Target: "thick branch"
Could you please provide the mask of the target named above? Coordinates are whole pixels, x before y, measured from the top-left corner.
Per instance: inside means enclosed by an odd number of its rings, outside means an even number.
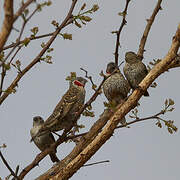
[[[145,50],[144,49],[147,38],[152,25],[157,14],[161,8],[161,4],[162,0],[158,0],[158,1],[154,10],[150,18],[150,19],[147,20],[147,24],[144,31],[143,35],[140,42],[139,49],[137,54],[142,60],[143,58],[143,54]]]
[[[5,44],[12,29],[13,21],[13,0],[4,0],[4,10],[5,16],[4,14],[4,19],[0,34],[0,52],[1,52],[4,45]]]
[[[74,8],[77,1],[78,0],[74,0],[72,3],[72,5],[66,17],[59,27],[56,30],[53,34],[49,41],[47,42],[45,46],[40,52],[37,57],[33,60],[32,61],[29,65],[22,70],[21,73],[19,73],[11,84],[4,93],[1,97],[0,100],[0,105],[2,104],[4,100],[8,97],[11,91],[16,87],[18,83],[21,79],[34,65],[40,61],[40,59],[43,55],[53,42],[54,41],[56,37],[62,29],[63,28],[65,27],[67,22],[71,19],[72,15],[72,12]]]
[[[179,25],[176,34],[174,38],[170,49],[167,55],[163,58],[161,62],[154,66],[154,67],[139,85],[139,88],[135,90],[125,103],[122,104],[110,119],[108,123],[106,124],[104,128],[94,140],[82,150],[80,154],[77,156],[71,161],[66,162],[67,165],[62,169],[59,171],[51,171],[51,175],[51,179],[59,179],[64,180],[69,178],[93,156],[98,150],[112,135],[115,129],[120,121],[137,103],[139,99],[140,99],[144,92],[151,84],[164,70],[173,60],[176,56],[178,49],[180,45],[180,23]],[[43,176],[37,179],[47,179],[50,175],[50,173],[49,175]]]

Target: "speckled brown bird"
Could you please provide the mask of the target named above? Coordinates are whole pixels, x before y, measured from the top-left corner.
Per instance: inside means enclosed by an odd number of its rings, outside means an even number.
[[[111,62],[107,64],[107,66],[106,70],[107,76],[109,76],[106,80],[103,85],[103,90],[105,95],[109,102],[114,104],[115,103],[116,105],[122,103],[125,98],[126,98],[129,91],[130,91],[130,87],[128,82],[121,73],[118,67],[114,62]],[[120,122],[123,124],[125,123],[125,119],[124,119]]]
[[[63,130],[63,129],[69,131],[75,124],[76,126],[77,121],[75,118],[76,113],[78,112],[83,105],[84,104],[85,96],[85,88],[84,88],[87,81],[87,80],[81,77],[77,77],[71,84],[70,82],[70,86],[67,92],[65,93],[60,101],[55,108],[53,112],[46,121],[45,121],[43,126],[39,131],[38,135],[42,134],[47,131],[54,132],[58,131]]]
[[[127,52],[125,55],[125,60],[126,62],[124,68],[123,67],[124,74],[128,81],[130,85],[133,90],[137,88],[139,84],[145,77],[148,73],[148,71],[146,67],[143,63],[134,52]],[[149,93],[146,91],[145,90],[144,96],[149,96]]]
[[[48,132],[48,133],[42,135],[34,138],[33,140],[36,146],[42,151],[43,151],[49,147],[51,147],[49,146],[55,142],[54,135],[53,137],[52,133]],[[41,116],[37,116],[33,118],[33,126],[30,131],[31,137],[33,137],[38,133],[39,129],[43,126],[44,122],[44,121]],[[52,151],[49,155],[53,163],[54,162],[58,162],[59,160],[56,155],[56,148],[53,153]]]

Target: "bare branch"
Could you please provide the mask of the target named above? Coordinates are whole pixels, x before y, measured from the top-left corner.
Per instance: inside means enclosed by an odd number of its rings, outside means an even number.
[[[79,69],[85,72],[85,77],[90,80],[90,81],[92,85],[92,89],[95,91],[96,91],[96,86],[93,81],[92,78],[92,76],[88,76],[88,71],[82,68]]]
[[[4,157],[1,151],[0,152],[0,156],[3,162],[12,175],[19,180],[19,179],[10,166]]]
[[[3,91],[2,88],[3,90],[4,77],[5,79],[6,74],[6,70],[4,66],[4,62],[2,65],[1,79],[0,88],[0,97]]]
[[[160,9],[161,11],[161,4],[162,0],[158,0],[158,1],[154,10],[150,18],[151,19],[147,19],[147,24],[144,31],[143,35],[140,42],[139,49],[137,55],[142,59],[143,59],[143,55],[145,50],[144,49],[147,38],[152,25],[156,16],[159,11]]]
[[[14,45],[10,52],[8,54],[4,59],[4,63],[6,61],[16,48],[18,45],[19,43],[20,45],[20,41],[24,30],[26,25],[35,13],[37,12],[38,8],[37,6],[36,8],[27,19],[22,19],[24,20],[22,25],[21,30],[18,37],[16,41],[16,45]],[[11,58],[11,63],[13,59],[17,53],[20,49],[17,51],[16,52],[12,59]]]
[[[93,166],[91,165],[93,165],[105,163],[110,162],[109,160],[104,160],[106,161],[101,161],[93,163],[86,164],[81,167]]]
[[[7,40],[10,33],[12,29],[13,21],[13,0],[4,0],[4,12],[5,14],[3,23],[0,34],[0,54],[1,52],[3,47]]]
[[[115,62],[117,66],[118,64],[118,60],[119,52],[118,54],[120,43],[120,35],[122,30],[124,26],[124,24],[125,26],[127,22],[126,19],[127,11],[130,0],[126,0],[126,3],[125,8],[121,14],[122,14],[123,18],[120,26],[118,31],[116,33],[117,36],[116,41],[115,54],[114,52],[115,58]]]
[[[19,9],[14,15],[13,19],[14,23],[17,19],[24,11],[34,0],[27,0],[25,4],[24,2],[21,7]]]
[[[40,39],[41,38],[48,37],[53,35],[53,33],[50,33],[46,34],[38,36],[32,37],[33,36],[28,37],[21,41],[13,43],[9,45],[4,47],[3,50],[9,49],[10,48],[14,48],[12,47],[17,46],[24,43],[27,39],[32,40]]]

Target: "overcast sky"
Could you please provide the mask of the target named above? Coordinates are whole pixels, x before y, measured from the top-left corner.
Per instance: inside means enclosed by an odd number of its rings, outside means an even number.
[[[114,59],[113,53],[115,48],[115,37],[110,32],[118,29],[121,18],[117,13],[123,10],[125,4],[125,0],[104,1],[102,0],[96,1],[92,0],[87,2],[81,0],[77,5],[74,14],[76,14],[83,3],[86,2],[89,9],[94,4],[98,4],[100,7],[99,11],[92,15],[93,20],[85,26],[80,29],[73,25],[69,26],[61,32],[73,33],[73,41],[63,40],[60,36],[56,39],[52,46],[54,50],[51,54],[53,57],[53,64],[39,63],[28,72],[22,79],[18,85],[17,92],[6,99],[0,109],[1,119],[0,134],[0,144],[6,143],[7,147],[1,151],[6,158],[13,169],[18,165],[20,165],[21,170],[32,162],[32,161],[40,151],[36,148],[34,144],[29,142],[33,116],[41,115],[45,120],[51,113],[63,94],[64,94],[68,87],[68,82],[64,80],[70,72],[77,72],[77,76],[84,76],[84,73],[78,68],[82,67],[88,70],[97,84],[101,83],[100,71],[105,69],[107,63]],[[81,168],[71,179],[74,180],[85,180],[98,179],[109,180],[113,179],[136,180],[150,180],[154,179],[165,180],[180,180],[180,174],[179,168],[180,160],[180,136],[179,131],[171,136],[163,125],[162,130],[155,125],[156,120],[151,120],[131,125],[131,128],[125,128],[116,130],[114,136],[93,156],[89,162],[94,162],[104,160],[110,160],[110,163]],[[180,21],[180,0],[164,1],[162,4],[163,11],[158,14],[150,32],[145,48],[146,50],[143,61],[146,65],[153,59],[163,58],[167,53],[170,46],[172,38]],[[167,120],[174,120],[177,127],[180,127],[179,113],[180,101],[179,94],[180,90],[178,69],[173,69],[159,77],[156,81],[158,87],[148,89],[150,97],[142,97],[140,101],[141,106],[139,107],[140,117],[146,117],[154,114],[160,111],[164,104],[165,98],[171,98],[175,100],[175,110],[171,113],[166,114],[163,118]],[[146,24],[146,19],[150,17],[157,1],[132,0],[129,6],[127,20],[127,26],[124,27],[121,37],[120,61],[123,60],[126,51],[133,51],[137,52],[140,40]],[[32,20],[28,23],[24,37],[29,36],[31,27],[39,26],[39,35],[55,31],[50,21],[54,20],[61,22],[65,16],[71,3],[71,0],[55,0],[51,6],[36,14]],[[41,48],[40,46],[41,42],[47,42],[48,38],[31,42],[27,48],[23,48],[17,55],[15,60],[19,59],[24,67],[36,57]],[[103,111],[103,101],[106,100],[103,93],[93,105],[96,116],[95,118],[85,118],[83,116],[79,122],[87,127],[80,132],[87,131]],[[48,156],[40,162],[39,167],[34,168],[24,179],[30,180],[33,179],[47,170],[53,165]],[[62,160],[72,149],[75,143],[67,143],[58,147],[58,151],[57,156]],[[0,177],[4,178],[10,173],[2,162],[0,164]],[[16,71],[12,68],[8,73],[9,79],[6,80],[6,86],[10,83],[16,74]],[[93,92],[89,82],[86,87],[87,93],[86,100],[88,100]],[[8,44],[16,39],[19,33],[13,31],[9,39]],[[14,27],[19,29],[21,24],[21,19],[15,23]],[[16,10],[21,1],[15,0],[15,4]],[[2,7],[3,3],[0,3],[0,11],[2,14]],[[0,26],[2,23],[2,18],[0,18]],[[127,116],[127,121],[132,120]]]

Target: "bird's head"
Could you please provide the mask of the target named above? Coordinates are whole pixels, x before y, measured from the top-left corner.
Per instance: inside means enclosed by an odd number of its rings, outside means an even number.
[[[126,51],[125,57],[125,61],[130,64],[136,63],[138,60],[138,56],[136,55],[137,54],[131,51],[127,52]]]
[[[85,87],[85,85],[87,81],[87,80],[81,77],[76,77],[76,78],[72,83],[73,86],[78,87]]]
[[[44,123],[44,122],[43,118],[39,116],[35,116],[34,118],[33,116],[33,126],[38,125],[40,125]]]
[[[107,64],[106,72],[108,76],[109,75],[112,74],[115,70],[119,70],[119,67],[113,62],[111,62]]]

